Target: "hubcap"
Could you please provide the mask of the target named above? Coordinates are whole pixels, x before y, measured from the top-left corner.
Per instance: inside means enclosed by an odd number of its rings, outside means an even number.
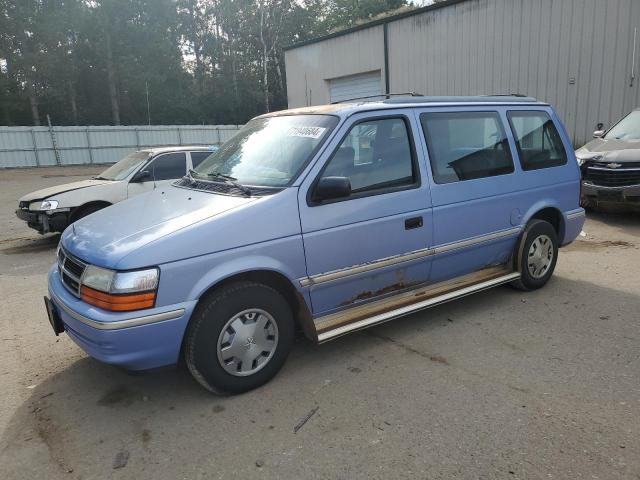
[[[220,333],[217,345],[217,357],[225,371],[234,376],[246,376],[254,374],[265,366],[271,359],[276,349],[278,341],[278,328],[272,316],[266,311],[259,309],[247,309],[233,316],[226,324]]]
[[[541,278],[546,274],[552,262],[554,253],[553,243],[547,235],[540,235],[534,239],[529,249],[528,256],[528,271],[533,278]]]

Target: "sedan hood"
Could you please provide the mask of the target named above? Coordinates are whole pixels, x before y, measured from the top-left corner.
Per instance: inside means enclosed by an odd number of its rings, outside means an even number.
[[[32,201],[45,199],[60,194],[74,190],[111,183],[109,180],[104,180],[91,179],[64,184],[35,191],[21,197],[19,201]]]
[[[257,200],[253,197],[240,197],[215,194],[168,186],[116,204],[83,218],[70,226],[64,231],[61,241],[64,247],[78,257],[96,265],[112,268],[128,253],[159,238],[204,220],[230,211]]]

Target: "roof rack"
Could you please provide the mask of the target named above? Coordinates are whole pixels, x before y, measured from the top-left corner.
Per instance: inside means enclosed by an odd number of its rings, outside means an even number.
[[[496,95],[461,96],[435,96],[403,97],[384,100],[384,103],[393,104],[416,103],[510,103],[537,102],[537,99],[520,94],[500,94]]]
[[[387,99],[394,96],[403,96],[420,97],[424,95],[416,92],[403,92],[401,93],[383,93],[375,95],[372,95],[357,97],[350,98],[338,101],[331,102],[330,104],[338,104],[351,101],[358,100],[373,99],[373,98],[377,99],[381,97],[386,97]]]

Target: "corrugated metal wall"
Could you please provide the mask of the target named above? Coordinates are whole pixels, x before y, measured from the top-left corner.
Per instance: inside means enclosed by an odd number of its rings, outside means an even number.
[[[285,58],[288,102],[290,107],[323,104],[330,102],[329,80],[354,74],[369,72],[380,71],[382,80],[384,77],[383,26],[378,26],[359,31],[355,33],[294,49],[285,51]]]
[[[188,125],[184,126],[104,126],[76,127],[0,127],[0,168],[101,163],[113,163],[129,153],[147,147],[186,145],[211,145],[223,143],[234,135],[240,127],[235,125],[210,125],[196,126]]]
[[[469,0],[393,21],[388,24],[389,80],[391,92],[415,91],[429,95],[465,95],[503,93],[523,93],[553,103],[577,146],[589,140],[597,122],[609,125],[632,109],[640,106],[639,78],[631,81],[634,47],[634,30],[636,34],[635,76],[640,78],[640,0]],[[331,43],[331,50],[340,52],[341,63],[351,65],[351,75],[375,68],[369,61],[363,66],[357,52],[351,48],[355,40],[364,41],[365,30],[287,51],[287,79],[295,83],[306,70],[308,78],[318,75],[324,78],[327,65],[318,63],[308,70],[296,61],[310,48],[322,50]],[[304,105],[299,96],[289,96],[290,106]],[[382,41],[375,40],[368,48],[384,51]],[[289,69],[298,71],[292,80],[289,76]],[[383,68],[383,57],[376,68]],[[296,86],[289,90],[297,93]]]

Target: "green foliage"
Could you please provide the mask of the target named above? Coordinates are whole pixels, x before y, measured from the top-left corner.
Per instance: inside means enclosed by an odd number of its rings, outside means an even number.
[[[407,4],[406,0],[0,0],[0,124],[29,125],[45,121],[47,113],[55,124],[147,124],[147,90],[151,124],[242,123],[257,114],[286,107],[283,47],[364,21]]]

